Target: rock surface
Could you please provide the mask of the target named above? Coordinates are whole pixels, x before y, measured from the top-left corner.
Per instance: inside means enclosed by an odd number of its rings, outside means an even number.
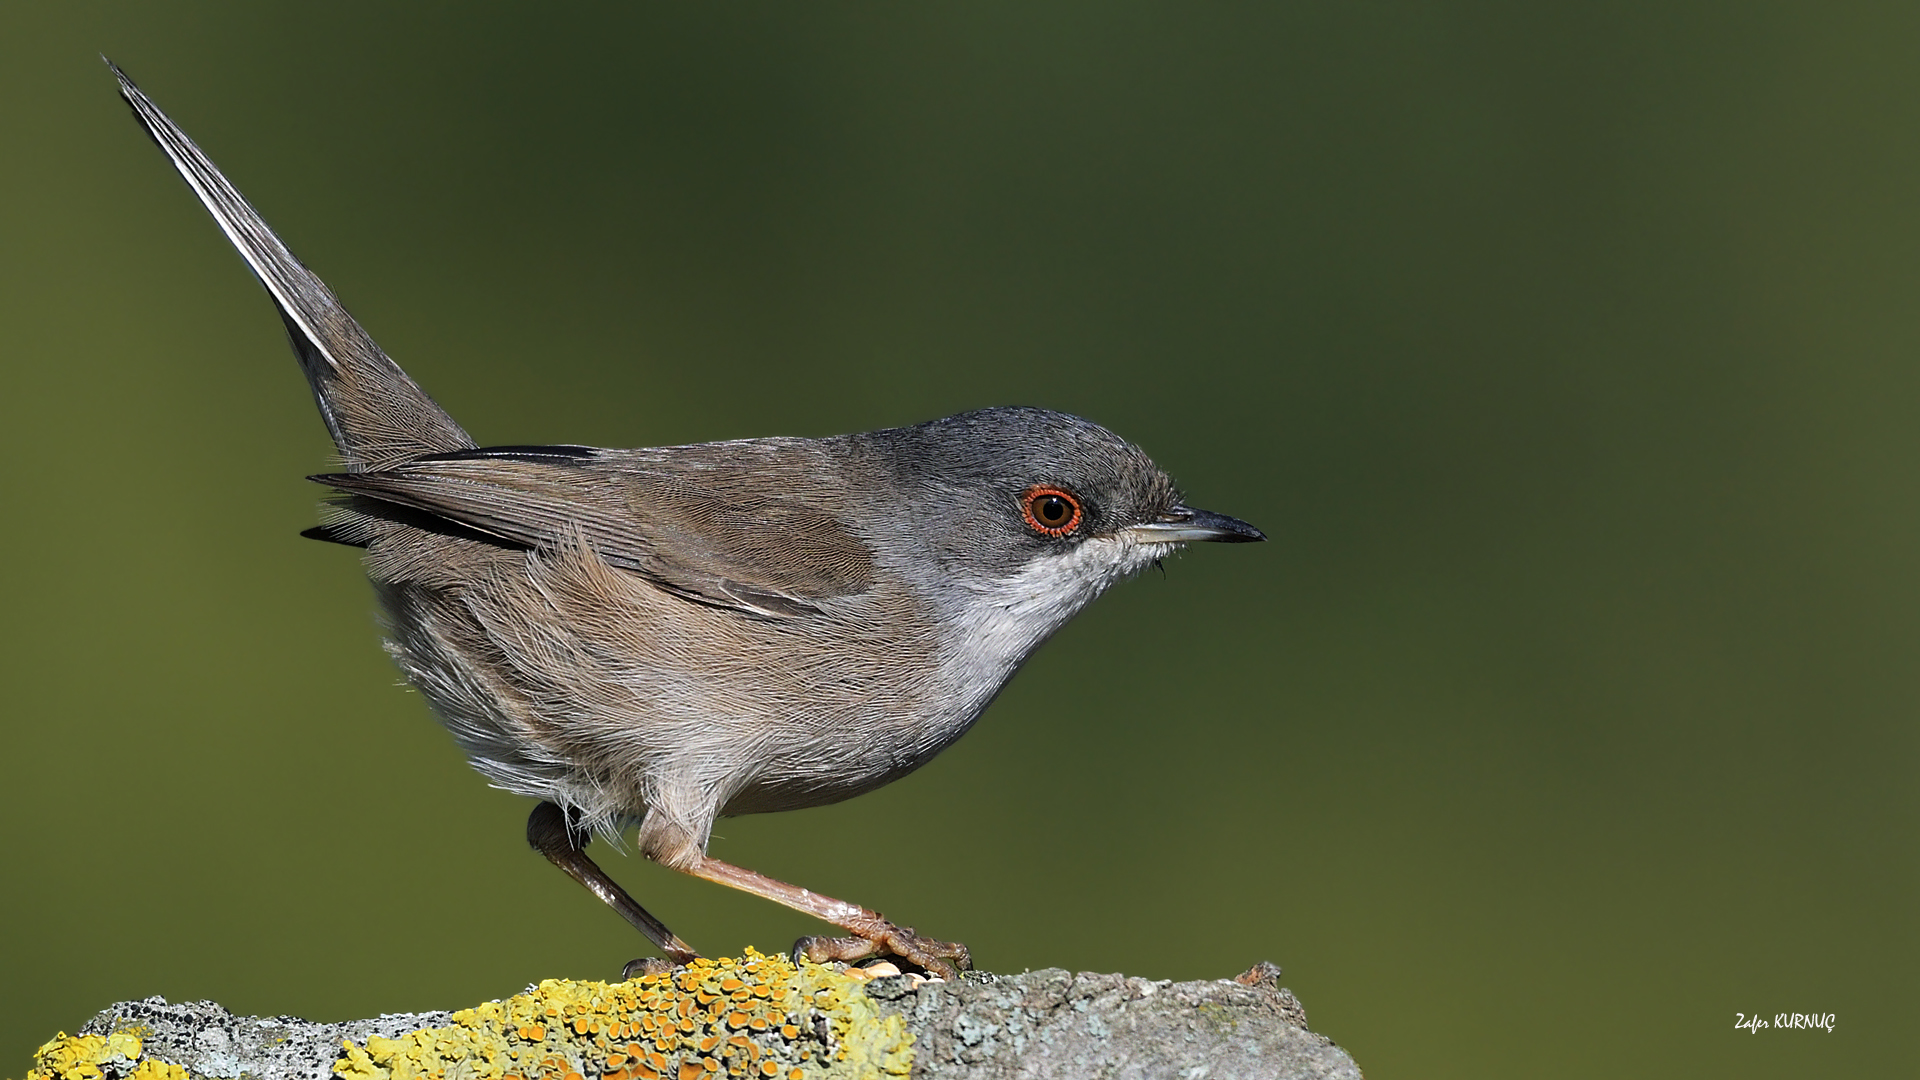
[[[867,988],[872,997],[898,1006],[916,1040],[912,1077],[930,1080],[1002,1080],[1081,1077],[1201,1080],[1274,1080],[1278,1078],[1361,1078],[1354,1061],[1329,1039],[1309,1030],[1301,1003],[1275,982],[1247,986],[1230,980],[1177,983],[1051,969],[1010,976],[976,978],[907,990],[900,979],[877,980]]]
[[[1361,1077],[1352,1059],[1330,1040],[1309,1030],[1301,1004],[1277,982],[1279,970],[1265,964],[1240,979],[1177,983],[1055,969],[942,983],[895,976],[863,980],[825,968],[792,969],[783,960],[755,957],[624,984],[547,982],[513,998],[462,1011],[393,1015],[329,1025],[288,1018],[243,1018],[209,1002],[170,1004],[158,998],[118,1004],[93,1017],[77,1036],[49,1044],[31,1080],[182,1080],[245,1077],[260,1080],[681,1080],[730,1075],[799,1080],[910,1075],[928,1080],[1101,1077],[1230,1080]]]

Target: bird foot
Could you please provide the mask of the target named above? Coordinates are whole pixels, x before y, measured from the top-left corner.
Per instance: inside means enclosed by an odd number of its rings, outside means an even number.
[[[669,959],[658,957],[642,957],[628,962],[622,969],[622,982],[647,976],[670,973],[679,966]]]
[[[973,969],[969,951],[964,944],[944,942],[921,937],[911,928],[886,924],[871,936],[832,937],[812,936],[800,938],[791,950],[791,957],[796,964],[803,958],[813,962],[854,961],[877,955],[889,955],[906,961],[931,975],[946,979],[956,979],[959,972]]]

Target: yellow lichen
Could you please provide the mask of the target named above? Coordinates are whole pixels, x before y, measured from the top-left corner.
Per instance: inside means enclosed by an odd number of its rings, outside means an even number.
[[[907,1076],[912,1063],[912,1038],[899,1015],[883,1017],[857,981],[825,966],[794,967],[783,958],[763,956],[750,949],[739,959],[700,959],[682,969],[618,984],[547,980],[525,994],[453,1013],[451,1025],[392,1038],[369,1038],[364,1047],[348,1042],[333,1069],[340,1080],[690,1080],[724,1075],[813,1080]],[[830,1034],[825,1044],[813,1037],[821,1020]],[[765,1047],[745,1034],[762,1033]]]
[[[35,1052],[35,1065],[25,1080],[104,1080],[108,1073],[126,1080],[192,1080],[185,1067],[141,1057],[143,1045],[138,1033],[129,1029],[106,1035],[70,1036],[62,1032]]]
[[[764,956],[750,949],[741,959],[700,959],[682,969],[618,984],[548,980],[524,994],[453,1013],[449,1026],[346,1043],[332,1069],[339,1080],[716,1080],[720,1076],[786,1080],[866,1080],[910,1074],[913,1038],[898,1015],[882,1015],[859,980],[822,965],[795,967],[784,958]],[[141,1029],[129,1028],[107,1035],[59,1036],[40,1048],[26,1080],[196,1080],[185,1067],[143,1056]]]

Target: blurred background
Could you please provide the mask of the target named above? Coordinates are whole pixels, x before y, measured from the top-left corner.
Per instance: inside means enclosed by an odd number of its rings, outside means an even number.
[[[967,942],[989,970],[1055,966],[1197,980],[1276,960],[1322,1030],[1381,1078],[1864,1073],[1912,1065],[1920,694],[1920,7],[1666,2],[1588,6],[1481,3],[797,5],[10,5],[0,11],[0,359],[5,822],[0,834],[0,1075],[21,1077],[35,1045],[113,1001],[153,994],[323,1020],[476,1003],[550,976],[612,978],[642,941],[523,843],[527,801],[487,789],[384,657],[355,552],[304,540],[330,449],[267,298],[119,101],[97,53],[113,56],[189,131],[378,338],[481,442],[628,445],[872,429],[1007,402],[1088,415],[1144,446],[1205,506],[1258,523],[1269,545],[1196,550],[1103,599],[1041,651],[968,738],[906,781],[835,808],[722,822],[714,853]],[[597,847],[644,902],[703,951],[779,950],[818,923]],[[1735,1013],[1833,1012],[1836,1032],[1734,1031]]]

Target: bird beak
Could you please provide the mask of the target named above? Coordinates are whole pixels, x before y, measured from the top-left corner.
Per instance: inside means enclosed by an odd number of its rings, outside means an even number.
[[[1207,511],[1177,506],[1162,515],[1157,521],[1128,527],[1122,531],[1140,542],[1161,544],[1206,541],[1237,543],[1263,541],[1267,538],[1260,530],[1241,520]]]

